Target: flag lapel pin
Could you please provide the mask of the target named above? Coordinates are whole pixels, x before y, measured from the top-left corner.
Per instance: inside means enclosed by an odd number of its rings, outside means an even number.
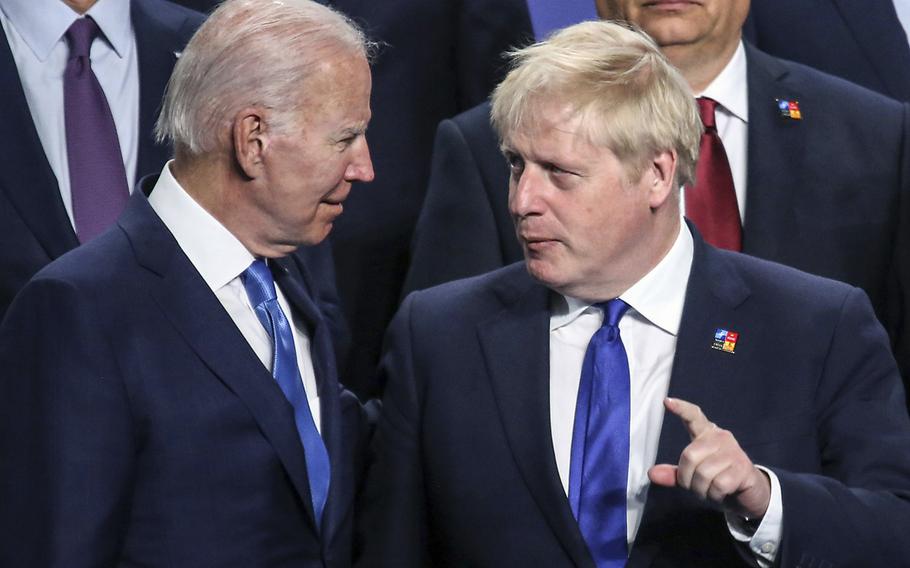
[[[790,120],[802,120],[802,116],[799,104],[799,101],[795,100],[781,99],[776,99],[777,108],[782,118]]]
[[[714,335],[714,339],[712,344],[712,348],[718,350],[731,354],[735,353],[736,346],[738,341],[739,333],[737,332],[725,329],[717,328]]]

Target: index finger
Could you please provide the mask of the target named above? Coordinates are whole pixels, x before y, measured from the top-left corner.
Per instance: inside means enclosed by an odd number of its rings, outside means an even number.
[[[678,416],[686,427],[692,439],[714,426],[703,413],[699,406],[681,399],[671,398],[667,397],[664,402],[665,406],[669,411]]]

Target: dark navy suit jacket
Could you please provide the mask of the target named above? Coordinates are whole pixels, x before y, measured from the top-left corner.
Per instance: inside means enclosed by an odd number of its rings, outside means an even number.
[[[910,427],[900,379],[885,333],[861,290],[755,258],[708,247],[696,234],[695,250],[669,386],[669,395],[699,404],[710,420],[731,431],[754,462],[771,468],[780,479],[783,499],[783,538],[778,557],[781,566],[899,566],[910,560],[910,542],[904,537],[910,518]],[[594,567],[557,474],[549,418],[549,291],[529,277],[522,262],[485,275],[416,292],[405,300],[389,331],[381,375],[387,382],[382,416],[375,440],[377,460],[368,474],[362,524],[358,531],[362,566],[501,566]],[[628,566],[732,568],[744,564],[721,513],[684,491],[651,486]],[[657,463],[676,463],[689,438],[679,418],[667,413],[660,435]],[[736,330],[740,335],[733,355],[711,348],[716,328]]]
[[[0,329],[0,510],[0,566],[24,566],[317,567],[350,565],[353,496],[369,426],[356,398],[338,385],[329,329],[310,297],[314,278],[296,257],[286,257],[273,271],[291,306],[308,324],[320,398],[322,432],[331,460],[331,487],[321,526],[314,522],[304,454],[290,404],[204,281],[151,208],[142,192],[135,192],[117,226],[45,267],[16,297]]]
[[[751,3],[750,16],[744,27],[744,34],[759,48],[773,55],[802,63],[843,78],[902,101],[910,101],[910,46],[905,32],[896,14],[893,0],[758,0]]]
[[[399,303],[401,290],[409,261],[409,244],[427,185],[434,133],[438,122],[483,102],[505,72],[501,53],[532,38],[530,19],[524,0],[322,0],[361,24],[370,38],[381,43],[373,64],[372,119],[367,133],[377,180],[366,185],[356,184],[331,235],[338,278],[338,292],[352,331],[351,351],[344,370],[345,383],[363,393],[377,392],[373,379],[384,332]]]
[[[891,336],[903,370],[910,371],[910,194],[910,115],[906,106],[812,69],[768,56],[747,45],[749,119],[748,128],[747,198],[742,252],[863,287]],[[412,290],[490,270],[523,258],[507,209],[508,169],[489,121],[489,103],[439,124],[429,189],[412,245],[412,263],[405,289]],[[776,107],[776,99],[799,100],[803,120],[782,119]]]
[[[56,178],[48,162],[35,127],[9,46],[5,38],[0,43],[0,103],[8,129],[15,136],[6,136],[0,143],[0,272],[0,320],[18,290],[43,266],[79,244],[60,195]],[[137,180],[144,175],[158,172],[172,153],[170,148],[154,143],[153,130],[165,88],[176,60],[175,52],[181,51],[194,31],[203,21],[202,15],[163,0],[132,0],[131,17],[137,44],[140,88],[139,103],[139,146],[136,172]]]

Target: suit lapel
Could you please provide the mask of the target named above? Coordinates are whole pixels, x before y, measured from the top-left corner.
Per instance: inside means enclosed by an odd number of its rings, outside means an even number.
[[[906,71],[910,66],[910,49],[906,35],[898,20],[892,0],[832,0],[866,57],[868,63],[893,97],[905,100],[910,97],[910,75]]]
[[[138,263],[157,277],[149,291],[168,319],[216,377],[244,403],[281,460],[309,515],[314,531],[315,527],[303,450],[294,421],[293,411],[277,384],[255,355],[227,313],[153,211],[142,191],[135,191],[118,223],[130,240]]]
[[[305,266],[299,271],[289,256],[275,262],[276,281],[290,303],[307,324],[311,344],[310,351],[315,373],[320,402],[321,422],[321,434],[330,458],[331,470],[331,479],[328,498],[323,514],[321,529],[323,544],[330,543],[335,531],[342,521],[344,512],[350,509],[353,493],[344,489],[352,486],[351,474],[344,459],[341,418],[339,403],[337,373],[331,335],[327,324],[313,301],[309,292],[301,283],[312,289],[312,283]]]
[[[17,135],[7,138],[0,152],[0,191],[5,191],[9,199],[50,259],[56,258],[79,244],[65,209],[54,174],[48,162],[31,114],[8,43],[5,38],[0,43],[0,77],[5,77],[0,83],[0,108],[4,108],[5,129]]]
[[[589,566],[593,564],[561,484],[555,460],[550,425],[549,392],[549,315],[547,290],[524,276],[520,290],[510,290],[506,297],[519,297],[515,303],[478,327],[478,333],[496,401],[511,451],[525,482],[547,521],[569,555],[577,566]]]
[[[677,342],[668,395],[699,404],[710,419],[725,421],[717,412],[728,408],[737,388],[735,382],[739,353],[732,355],[711,348],[715,330],[721,328],[743,333],[741,340],[745,343],[757,330],[742,321],[737,309],[750,295],[750,289],[736,272],[716,250],[707,246],[694,229],[695,250]],[[694,507],[700,506],[689,494],[680,490],[663,488],[651,485],[642,520],[628,566],[633,567],[650,566],[661,551],[666,540],[668,527],[685,523],[685,502]],[[691,441],[679,418],[667,412],[662,423],[656,463],[677,463],[681,452]]]
[[[797,226],[793,202],[801,184],[805,152],[802,120],[783,118],[777,107],[776,99],[801,100],[801,93],[789,86],[785,80],[788,71],[778,61],[746,44],[749,118],[748,124],[747,193],[743,240],[743,252],[765,258],[779,258],[783,256],[779,249],[793,240]],[[806,104],[803,120],[811,120],[813,109]]]
[[[163,165],[171,156],[171,148],[154,142],[154,127],[159,113],[164,92],[177,57],[175,53],[182,49],[191,29],[184,29],[189,23],[185,17],[182,21],[164,21],[159,14],[154,13],[146,3],[140,0],[133,0],[131,7],[131,18],[136,39],[139,69],[139,141],[136,174],[137,180],[145,175],[158,173]]]

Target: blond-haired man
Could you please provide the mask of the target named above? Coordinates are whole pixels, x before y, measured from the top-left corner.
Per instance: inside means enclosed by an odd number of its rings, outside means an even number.
[[[709,245],[680,217],[680,185],[693,181],[701,126],[688,85],[648,37],[611,22],[576,25],[516,54],[511,72],[494,94],[491,112],[511,169],[509,208],[526,261],[481,276],[417,292],[407,298],[390,330],[382,371],[387,383],[383,418],[376,437],[377,460],[368,477],[362,531],[364,566],[661,566],[698,567],[901,564],[910,554],[902,529],[910,519],[910,431],[899,375],[885,333],[860,290]]]

